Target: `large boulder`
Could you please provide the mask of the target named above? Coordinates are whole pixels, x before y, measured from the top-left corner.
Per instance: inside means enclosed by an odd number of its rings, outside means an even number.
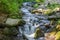
[[[21,19],[16,19],[8,18],[6,22],[6,24],[12,26],[16,26],[21,24],[22,26],[24,23],[25,22]]]

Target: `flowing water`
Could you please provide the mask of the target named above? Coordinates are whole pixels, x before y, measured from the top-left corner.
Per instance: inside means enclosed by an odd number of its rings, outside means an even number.
[[[35,32],[37,27],[40,27],[44,32],[48,32],[50,30],[46,30],[45,26],[43,25],[45,24],[49,24],[50,22],[50,21],[46,19],[48,18],[42,15],[40,15],[32,14],[29,10],[30,8],[30,10],[34,8],[30,7],[31,3],[30,5],[28,1],[27,3],[26,1],[26,3],[23,3],[23,8],[22,6],[21,10],[23,13],[24,14],[23,19],[24,20],[26,21],[26,25],[25,23],[24,27],[19,27],[19,29],[20,33],[25,35],[27,39],[25,40],[29,39],[27,40],[35,40],[34,37]],[[41,38],[37,39],[38,40],[44,40],[44,37],[39,37]],[[23,40],[25,39],[20,39]],[[28,4],[29,4],[28,6],[27,4]]]

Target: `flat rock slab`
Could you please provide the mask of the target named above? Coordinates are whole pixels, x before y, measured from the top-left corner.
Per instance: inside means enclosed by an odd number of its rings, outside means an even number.
[[[15,26],[19,24],[20,20],[21,19],[16,19],[8,18],[6,22],[7,25]]]

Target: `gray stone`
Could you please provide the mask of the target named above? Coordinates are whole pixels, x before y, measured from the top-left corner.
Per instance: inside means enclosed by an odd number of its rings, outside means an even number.
[[[8,18],[6,22],[7,26],[8,25],[14,26],[19,24],[20,20],[21,19],[14,19]]]

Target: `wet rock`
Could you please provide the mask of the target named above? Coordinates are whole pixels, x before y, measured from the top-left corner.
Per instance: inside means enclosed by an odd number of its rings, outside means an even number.
[[[9,36],[13,35],[11,36],[16,35],[18,34],[18,33],[17,29],[15,27],[9,28],[5,27],[7,28],[4,28],[3,33],[5,35],[11,35]]]
[[[42,30],[39,28],[37,28],[35,33],[35,37],[34,38],[36,39],[40,37],[43,37],[44,36]]]
[[[6,24],[11,26],[22,25],[24,24],[24,21],[19,19],[14,19],[8,18],[6,22]]]

